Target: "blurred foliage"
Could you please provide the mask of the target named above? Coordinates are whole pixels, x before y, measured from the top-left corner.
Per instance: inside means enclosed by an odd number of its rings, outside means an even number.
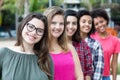
[[[15,4],[14,2],[15,5],[17,14],[22,15],[24,12],[24,6],[25,0],[15,0]]]
[[[48,0],[30,0],[30,12],[43,12],[46,7],[48,3]]]
[[[3,5],[1,7],[2,12],[0,18],[0,23],[4,24],[5,25],[9,24],[7,23],[9,22],[12,26],[13,22],[15,22],[15,13],[16,13],[22,17],[22,16],[24,13],[24,4],[26,0],[3,0]],[[109,3],[107,1],[109,0],[90,0],[86,1],[88,0],[83,0],[82,4],[81,2],[80,5],[81,7],[85,7],[86,9],[91,10],[97,8],[111,8],[111,13],[112,19],[116,19],[119,18],[120,20],[120,4],[116,3],[107,4]],[[29,2],[29,11],[32,12],[39,12],[43,13],[45,10],[45,9],[49,7],[49,0],[28,0]],[[64,1],[65,0],[52,0],[52,6],[62,6]],[[6,13],[5,14],[5,15],[2,14]],[[21,21],[22,18],[20,18]],[[7,17],[9,18],[6,18]]]
[[[15,7],[14,2],[15,4],[15,0],[3,0],[3,5],[1,6],[1,10],[9,10],[11,13],[15,13]]]
[[[116,23],[114,24],[119,24],[120,26],[120,3],[105,3],[100,7],[103,8],[110,8],[111,10],[111,14],[110,12],[111,15],[111,19]]]
[[[46,8],[50,7],[49,6],[49,2],[48,1],[50,0],[30,0],[30,12],[44,12]],[[52,6],[61,6],[61,5],[63,2],[63,0],[52,0]]]
[[[15,24],[15,14],[18,13],[16,14],[20,15],[20,21],[22,18],[23,13],[24,15],[24,7],[25,9],[24,5],[26,0],[3,0],[3,3],[1,7],[1,10],[0,23],[2,23],[2,26],[11,26]],[[45,9],[49,7],[49,2],[48,1],[50,0],[28,0],[29,2],[29,11],[32,12],[41,12],[42,13]],[[52,5],[55,6],[56,5],[57,6],[61,6],[61,5],[63,1],[64,0],[52,0]]]
[[[1,7],[1,12],[2,24],[1,22],[2,26],[3,26],[7,27],[13,25],[15,21],[15,14],[14,16],[15,12],[15,4],[14,6],[15,0],[4,0],[3,3],[3,5]]]
[[[80,2],[81,7],[85,7],[87,10],[91,10],[97,8],[101,8],[106,9],[110,8],[111,19],[115,22],[116,25],[116,23],[120,25],[120,3],[113,3],[115,2],[109,3],[108,0],[90,0],[88,1],[84,0],[81,4]]]
[[[3,10],[2,13],[2,18],[3,16],[2,21],[3,22],[2,25],[3,27],[7,27],[14,26],[15,22],[15,17],[14,13],[13,13],[8,10]],[[9,12],[9,16],[8,14]]]

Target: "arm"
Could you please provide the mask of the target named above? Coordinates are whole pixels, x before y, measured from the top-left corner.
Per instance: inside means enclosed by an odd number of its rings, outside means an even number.
[[[117,74],[118,62],[118,54],[113,54],[111,65],[112,71],[112,80],[116,80]]]
[[[85,80],[91,80],[91,78],[88,74],[86,77],[85,75]]]
[[[70,46],[68,46],[72,53],[74,62],[75,64],[75,70],[76,80],[84,80],[83,75],[82,69],[80,63],[77,53],[74,47],[70,44],[68,45]]]
[[[114,41],[115,45],[114,47],[115,49],[113,53],[111,65],[112,73],[112,79],[115,80],[116,80],[117,75],[118,61],[118,55],[120,51],[120,40],[116,37],[114,37]]]

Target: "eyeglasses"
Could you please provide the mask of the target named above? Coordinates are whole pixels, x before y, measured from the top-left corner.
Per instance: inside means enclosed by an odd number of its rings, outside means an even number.
[[[30,32],[34,31],[35,30],[36,30],[36,34],[40,36],[44,34],[44,29],[38,28],[36,28],[33,24],[27,23],[27,30]]]

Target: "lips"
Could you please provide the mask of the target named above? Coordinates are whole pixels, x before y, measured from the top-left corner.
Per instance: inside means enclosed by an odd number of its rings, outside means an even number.
[[[74,30],[67,30],[67,33],[72,34],[74,33]]]
[[[31,35],[27,34],[27,35],[29,39],[29,40],[33,41],[37,38]]]

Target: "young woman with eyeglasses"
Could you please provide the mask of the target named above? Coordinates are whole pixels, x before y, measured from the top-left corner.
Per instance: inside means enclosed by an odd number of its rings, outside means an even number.
[[[37,13],[32,13],[23,19],[18,28],[17,35],[17,40],[15,46],[7,48],[1,48],[0,51],[0,68],[1,72],[0,74],[3,74],[0,76],[2,79],[3,80],[53,80],[53,64],[50,56],[49,53],[47,39],[48,41],[48,32],[47,21],[46,17],[41,14]]]

